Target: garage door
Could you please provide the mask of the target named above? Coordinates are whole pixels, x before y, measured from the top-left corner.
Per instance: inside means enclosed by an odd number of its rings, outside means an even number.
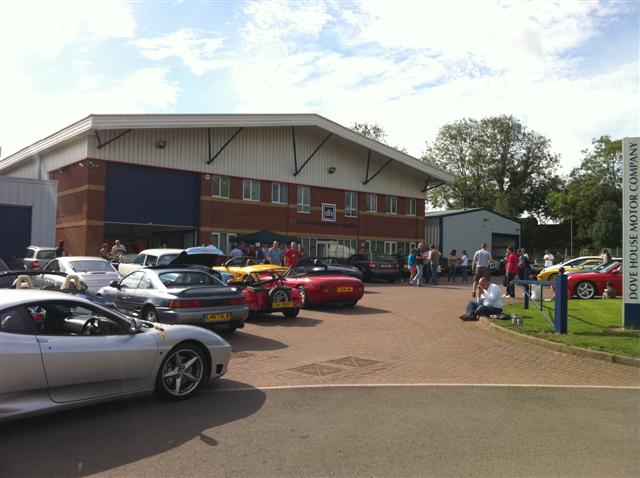
[[[113,163],[108,163],[106,171],[105,214],[105,222],[183,226],[197,227],[199,223],[199,211],[200,179],[198,174],[178,171]]]
[[[31,226],[32,208],[28,207],[4,205],[0,205],[0,238],[0,257],[8,263],[12,256],[18,257],[22,257],[26,247],[30,245],[31,237]]]

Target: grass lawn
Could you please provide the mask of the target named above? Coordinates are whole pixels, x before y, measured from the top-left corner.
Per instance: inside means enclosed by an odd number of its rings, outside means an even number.
[[[640,330],[622,330],[622,303],[621,299],[605,300],[596,299],[590,300],[569,299],[568,304],[568,333],[564,335],[554,333],[553,328],[543,317],[539,310],[532,303],[528,310],[523,309],[522,301],[505,305],[505,313],[523,316],[523,326],[517,326],[506,320],[491,320],[501,326],[544,339],[569,345],[632,357],[640,357]],[[554,317],[554,302],[545,302],[543,308],[552,321]]]

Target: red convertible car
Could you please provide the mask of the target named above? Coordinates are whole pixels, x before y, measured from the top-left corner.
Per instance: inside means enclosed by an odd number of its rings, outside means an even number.
[[[328,273],[326,266],[321,265],[302,269],[291,268],[284,276],[284,284],[298,291],[302,298],[304,308],[314,305],[337,303],[350,307],[354,307],[364,294],[364,285],[362,280],[352,276],[336,273]]]
[[[300,293],[294,288],[285,283],[283,277],[272,271],[262,271],[258,272],[253,272],[246,276],[244,282],[229,282],[242,288],[242,292],[251,315],[266,313],[281,312],[287,318],[292,318],[296,317],[303,305],[303,300]]]
[[[622,264],[618,261],[613,263],[600,266],[592,270],[568,273],[567,277],[568,291],[569,298],[575,296],[581,299],[590,299],[597,296],[601,296],[609,281],[611,281],[614,288],[619,295],[622,290]]]

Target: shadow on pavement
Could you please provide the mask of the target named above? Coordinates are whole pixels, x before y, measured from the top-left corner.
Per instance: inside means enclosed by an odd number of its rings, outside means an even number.
[[[192,399],[179,402],[166,402],[150,397],[118,401],[60,413],[0,424],[0,468],[2,477],[19,476],[82,476],[112,469],[170,451],[195,438],[210,446],[213,454],[216,446],[215,427],[246,418],[260,410],[266,399],[265,393],[242,383],[234,383],[235,387],[250,388],[245,391],[213,393],[220,386],[214,381]]]
[[[250,323],[259,326],[274,327],[272,326],[291,327],[314,327],[324,322],[321,320],[303,317],[290,318],[284,318],[280,316],[263,315],[250,318]]]
[[[232,345],[232,349],[234,352],[245,351],[263,351],[276,350],[288,348],[288,345],[279,341],[256,335],[242,331],[237,331],[233,334],[229,335],[223,335],[224,339]]]
[[[314,308],[314,310],[325,312],[334,313],[339,313],[346,316],[362,315],[377,314],[381,314],[390,313],[390,311],[383,309],[376,308],[357,305],[353,307],[346,307],[339,305],[328,305],[326,306]]]

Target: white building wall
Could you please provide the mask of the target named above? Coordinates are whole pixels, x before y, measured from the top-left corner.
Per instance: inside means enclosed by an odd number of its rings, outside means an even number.
[[[330,138],[297,176],[293,176],[294,165],[292,131],[290,127],[266,127],[262,128],[245,128],[210,165],[206,164],[208,156],[207,129],[169,129],[135,130],[98,150],[93,138],[89,137],[88,157],[149,166],[171,168],[206,173],[310,185],[383,194],[417,197],[423,197],[424,179],[419,178],[411,168],[393,161],[372,181],[366,185],[362,184],[365,178],[368,153],[366,149],[348,142],[334,135]],[[326,131],[313,127],[296,127],[296,148],[299,167],[327,135]],[[237,129],[231,128],[217,128],[213,130],[212,154],[218,151]],[[373,152],[370,170],[370,177],[387,159]],[[123,131],[100,132],[103,143]],[[155,147],[158,140],[167,141],[165,149]],[[330,175],[327,171],[331,167],[336,167],[336,172]]]
[[[489,246],[490,252],[492,248],[492,233],[505,234],[520,235],[520,224],[488,211],[479,211],[443,217],[443,253],[448,254],[452,249],[456,249],[459,253],[464,250],[471,254],[480,248],[481,244],[485,241]]]
[[[36,179],[48,179],[48,172],[65,166],[87,158],[87,149],[88,137],[82,137],[59,147],[45,154],[38,154],[22,162],[15,166],[2,170],[2,176]]]
[[[32,206],[31,244],[41,246],[53,246],[55,242],[55,229],[57,198],[57,181],[43,180],[9,177],[0,177],[0,204],[18,206]],[[0,227],[11,227],[6,225],[0,225]]]

